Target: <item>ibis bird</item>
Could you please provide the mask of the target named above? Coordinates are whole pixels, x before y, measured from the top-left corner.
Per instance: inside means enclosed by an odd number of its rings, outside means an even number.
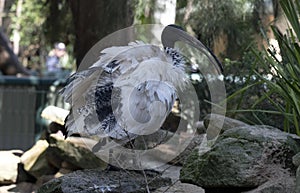
[[[184,90],[188,80],[185,71],[185,58],[174,46],[175,41],[185,41],[192,45],[196,44],[194,39],[190,39],[185,32],[175,33],[178,27],[171,25],[165,28],[162,33],[162,43],[164,47],[161,47],[139,41],[132,42],[125,46],[114,46],[106,48],[101,51],[98,61],[88,68],[72,75],[69,79],[68,83],[62,91],[65,101],[71,104],[71,110],[65,122],[68,136],[75,133],[90,136],[104,136],[115,140],[119,143],[124,144],[134,139],[140,135],[146,135],[152,133],[161,127],[167,116],[171,111],[173,105],[177,97],[177,90]]]

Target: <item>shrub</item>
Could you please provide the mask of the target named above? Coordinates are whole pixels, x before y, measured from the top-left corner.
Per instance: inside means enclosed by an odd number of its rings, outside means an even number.
[[[249,89],[258,88],[262,91],[261,96],[255,99],[252,105],[247,110],[239,108],[233,112],[250,112],[260,123],[265,123],[262,119],[262,114],[271,114],[270,118],[275,115],[281,115],[283,122],[282,127],[285,131],[295,133],[300,135],[300,129],[299,125],[300,121],[300,49],[299,45],[300,35],[300,2],[296,0],[281,0],[280,4],[290,26],[285,34],[281,34],[279,30],[274,26],[270,26],[278,43],[280,49],[280,53],[274,49],[269,48],[262,51],[252,50],[252,53],[254,57],[254,67],[252,72],[257,79],[255,83],[249,84],[228,97],[229,101],[244,94]],[[266,109],[263,104],[269,104],[272,106]]]

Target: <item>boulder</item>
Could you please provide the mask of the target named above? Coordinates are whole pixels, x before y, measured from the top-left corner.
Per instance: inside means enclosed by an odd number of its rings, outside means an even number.
[[[85,170],[79,170],[74,172],[52,180],[46,183],[38,189],[37,193],[62,193],[79,192],[83,193],[106,192],[115,192],[130,193],[145,192],[146,188],[145,178],[141,171],[134,171],[124,170],[114,171],[94,169],[87,169]],[[171,179],[167,178],[163,178],[156,172],[150,171],[146,171],[147,180],[150,184],[148,186],[151,192],[163,186],[167,186],[171,184]]]
[[[212,114],[208,114],[204,119],[203,123],[206,130],[207,135],[208,138],[212,138],[220,134],[229,129],[235,128],[236,127],[249,126],[249,125],[241,121],[223,116],[224,115]],[[207,131],[209,124],[211,128],[211,130],[209,131]],[[213,137],[210,137],[211,136]]]
[[[292,157],[292,161],[294,165],[298,167],[299,165],[300,167],[300,152],[298,153]]]
[[[26,171],[30,174],[36,178],[38,178],[43,175],[50,174],[54,174],[56,173],[58,169],[51,165],[48,161],[46,155],[46,151],[49,145],[47,141],[45,140],[38,140],[33,147],[24,153],[21,157],[21,162],[24,166],[25,171]]]
[[[300,192],[300,153],[298,153],[294,156],[293,156],[292,160],[294,165],[297,167],[298,167],[296,173],[296,185],[295,192]]]
[[[49,147],[47,150],[47,157],[50,162],[54,165],[59,168],[65,168],[70,170],[83,169],[100,168],[104,169],[107,167],[107,163],[103,161],[99,158],[88,148],[92,146],[87,144],[95,144],[98,142],[92,139],[77,137],[70,137],[65,140],[64,137],[56,134],[51,134],[49,138]]]
[[[163,166],[155,169],[161,173],[162,173],[162,177],[166,177],[171,179],[172,180],[172,184],[168,186],[162,187],[154,191],[153,193],[204,193],[204,189],[198,186],[186,183],[183,183],[179,181],[179,176],[181,167],[180,166],[176,166],[167,164]]]
[[[153,148],[161,144],[163,144],[172,137],[173,137],[174,133],[170,131],[163,130],[159,130],[151,134],[143,136],[138,136],[134,141],[134,145],[136,149],[145,149]]]
[[[147,162],[147,167],[152,168],[157,166],[155,165],[162,165],[156,163],[163,163],[161,164],[170,163],[176,165],[182,165],[192,150],[196,147],[202,143],[203,135],[196,134],[194,135],[185,135],[185,133],[174,133],[170,131],[162,130],[158,130],[158,131],[149,135],[137,137],[134,141],[134,145],[136,149],[143,149],[147,150],[149,149],[156,148],[157,151],[146,156],[144,162]],[[190,143],[186,144],[186,148],[178,149],[178,142],[183,141],[188,141],[189,139]],[[174,143],[165,143],[172,138],[174,141]],[[153,162],[153,167],[152,167],[151,163]]]
[[[19,150],[13,150],[9,151],[0,151],[0,185],[16,183],[18,175],[18,166],[21,161],[19,156],[18,155],[23,153],[23,151]]]
[[[193,138],[190,143],[185,149],[183,152],[182,152],[175,158],[171,161],[168,163],[175,165],[180,165],[182,166],[185,162],[188,157],[191,153],[196,148],[202,143],[203,139],[203,137],[205,136],[201,135],[196,134]]]
[[[295,192],[300,192],[300,166],[298,166],[296,173],[296,183]]]
[[[44,109],[43,110],[41,114],[41,117],[51,121],[57,123],[61,125],[63,125],[66,123],[64,122],[66,118],[69,113],[69,111],[55,106],[48,106]]]
[[[217,139],[209,151],[199,154],[199,150],[194,150],[187,160],[182,169],[180,175],[181,182],[191,183],[203,187],[206,192],[239,192],[248,191],[264,185],[271,189],[270,184],[277,185],[281,185],[278,190],[294,188],[294,180],[285,181],[288,179],[294,179],[295,168],[292,162],[293,155],[300,151],[299,138],[298,136],[283,132],[275,128],[264,126],[242,126],[226,130]],[[278,178],[282,180],[280,184]]]
[[[277,176],[272,176],[271,180],[269,180],[265,183],[256,188],[249,191],[241,192],[244,193],[297,193],[300,191],[295,191],[295,178],[288,172],[282,170],[277,173],[279,174],[276,179],[276,177]],[[276,169],[278,168],[273,168]]]
[[[36,191],[37,187],[35,184],[26,182],[20,182],[22,183],[8,185],[6,186],[0,186],[0,193],[31,193]]]
[[[171,186],[166,187],[162,187],[158,189],[154,192],[152,193],[205,193],[203,189],[201,187],[194,185],[186,183],[181,183],[180,181],[176,181],[178,182],[174,182]]]

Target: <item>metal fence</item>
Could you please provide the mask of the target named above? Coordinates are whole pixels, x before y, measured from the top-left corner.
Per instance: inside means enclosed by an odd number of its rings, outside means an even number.
[[[47,78],[38,78],[34,77],[24,78],[20,78],[9,76],[0,76],[0,150],[17,149],[26,150],[32,146],[39,135],[45,128],[47,126],[45,120],[41,119],[40,114],[44,107],[50,104],[55,105],[55,103],[62,103],[61,99],[57,93],[58,89],[62,85],[64,81],[59,81],[55,79]]]

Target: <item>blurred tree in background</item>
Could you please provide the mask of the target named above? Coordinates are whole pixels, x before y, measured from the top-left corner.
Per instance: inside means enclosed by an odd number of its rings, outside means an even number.
[[[244,53],[254,40],[263,40],[259,36],[261,27],[266,28],[272,20],[276,17],[278,6],[278,0],[230,0],[226,1],[210,0],[172,0],[168,1],[146,0],[117,0],[113,1],[95,0],[84,1],[80,0],[34,0],[30,1],[18,0],[0,0],[6,9],[2,12],[7,14],[1,18],[9,18],[9,23],[1,26],[10,38],[13,45],[13,49],[16,54],[20,56],[22,64],[29,68],[39,68],[43,65],[45,56],[55,42],[60,41],[66,43],[69,52],[76,57],[78,64],[87,51],[99,40],[111,32],[127,27],[133,24],[160,23],[166,25],[170,23],[174,23],[176,18],[176,23],[184,27],[189,33],[193,34],[216,53],[222,60],[229,59],[229,61],[242,61]],[[249,67],[245,66],[243,68],[247,69]]]
[[[17,57],[14,53],[9,40],[7,37],[8,32],[7,28],[9,28],[11,19],[8,14],[11,6],[12,6],[13,2],[9,1],[1,0],[0,3],[0,11],[1,15],[0,20],[0,26],[3,26],[0,30],[0,74],[9,75],[15,75],[20,73],[28,75],[29,73],[19,61]]]
[[[80,0],[70,0],[69,2],[72,10],[75,27],[75,34],[76,38],[75,45],[75,52],[77,61],[77,65],[79,65],[84,56],[91,47],[100,40],[107,35],[123,28],[128,27],[133,24],[133,1],[125,0],[115,0],[111,1],[99,0],[90,0],[86,1]]]
[[[279,3],[283,0],[228,0],[224,1],[214,0],[166,0],[162,1],[154,0],[115,0],[111,1],[99,0],[34,0],[30,1],[20,0],[0,0],[0,10],[1,14],[0,23],[3,33],[4,48],[11,48],[10,52],[0,52],[0,67],[8,53],[12,54],[17,67],[18,63],[12,52],[18,56],[21,64],[38,72],[37,74],[43,70],[45,63],[45,58],[55,42],[64,42],[67,46],[67,50],[72,59],[71,62],[78,65],[91,47],[106,35],[123,28],[136,24],[160,23],[164,25],[175,23],[197,38],[213,51],[225,66],[224,74],[226,83],[226,90],[229,95],[242,88],[246,84],[256,82],[252,77],[255,60],[255,56],[250,53],[254,50],[263,50],[269,46],[277,47],[274,34],[270,27],[270,23],[277,28],[280,33],[284,33],[287,28],[287,23]],[[256,100],[261,97],[263,86],[259,88],[252,87],[245,90],[245,96],[243,102],[238,98],[228,103],[229,108],[236,109],[249,106]],[[261,108],[269,108],[272,104],[264,103]],[[235,116],[235,113],[227,115]],[[16,74],[16,70],[11,72]],[[9,38],[10,42],[5,37]]]
[[[177,13],[176,21],[185,27],[206,45],[211,48],[218,57],[223,58],[229,58],[232,60],[237,59],[241,59],[245,50],[252,44],[254,40],[263,40],[258,36],[262,28],[268,29],[270,22],[273,22],[275,13],[278,9],[277,0],[229,0],[225,1],[211,0],[203,0],[199,1],[189,0],[178,0]],[[261,43],[257,41],[256,43]]]
[[[46,0],[39,1],[35,0],[31,1],[16,0],[12,6],[9,13],[11,20],[10,31],[11,29],[10,39],[12,43],[13,50],[15,51],[15,54],[19,55],[21,60],[22,64],[28,68],[35,69],[39,69],[39,68],[44,60],[41,56],[46,53],[47,48],[45,46],[45,27],[44,29],[46,19],[49,12],[46,6]]]
[[[10,38],[15,54],[19,56],[21,63],[28,68],[40,71],[44,68],[45,58],[53,46],[57,42],[64,42],[67,46],[67,51],[77,59],[78,65],[86,52],[98,41],[106,35],[119,29],[132,25],[134,12],[132,8],[134,2],[121,0],[111,1],[107,1],[91,0],[87,1],[73,0],[34,0],[30,1],[18,0],[3,0],[0,1],[8,7],[4,11],[7,22],[8,21],[6,25],[1,26]]]
[[[299,45],[300,35],[300,3],[296,0],[279,0],[281,7],[277,15],[277,21],[271,24],[271,31],[267,31],[265,38],[268,45],[265,49],[259,50],[252,49],[249,54],[253,59],[251,65],[253,69],[244,78],[249,80],[243,85],[245,86],[228,97],[229,103],[235,103],[237,106],[229,110],[234,113],[240,118],[242,118],[248,122],[271,125],[289,132],[300,135],[300,92],[299,86],[300,78],[300,49]]]
[[[8,14],[11,20],[8,31],[14,52],[19,56],[22,64],[28,68],[40,71],[44,66],[46,56],[53,46],[55,42],[64,42],[69,45],[68,51],[72,50],[72,42],[74,41],[72,17],[67,1],[61,0],[35,0],[29,1],[19,0],[15,0],[10,9]]]

